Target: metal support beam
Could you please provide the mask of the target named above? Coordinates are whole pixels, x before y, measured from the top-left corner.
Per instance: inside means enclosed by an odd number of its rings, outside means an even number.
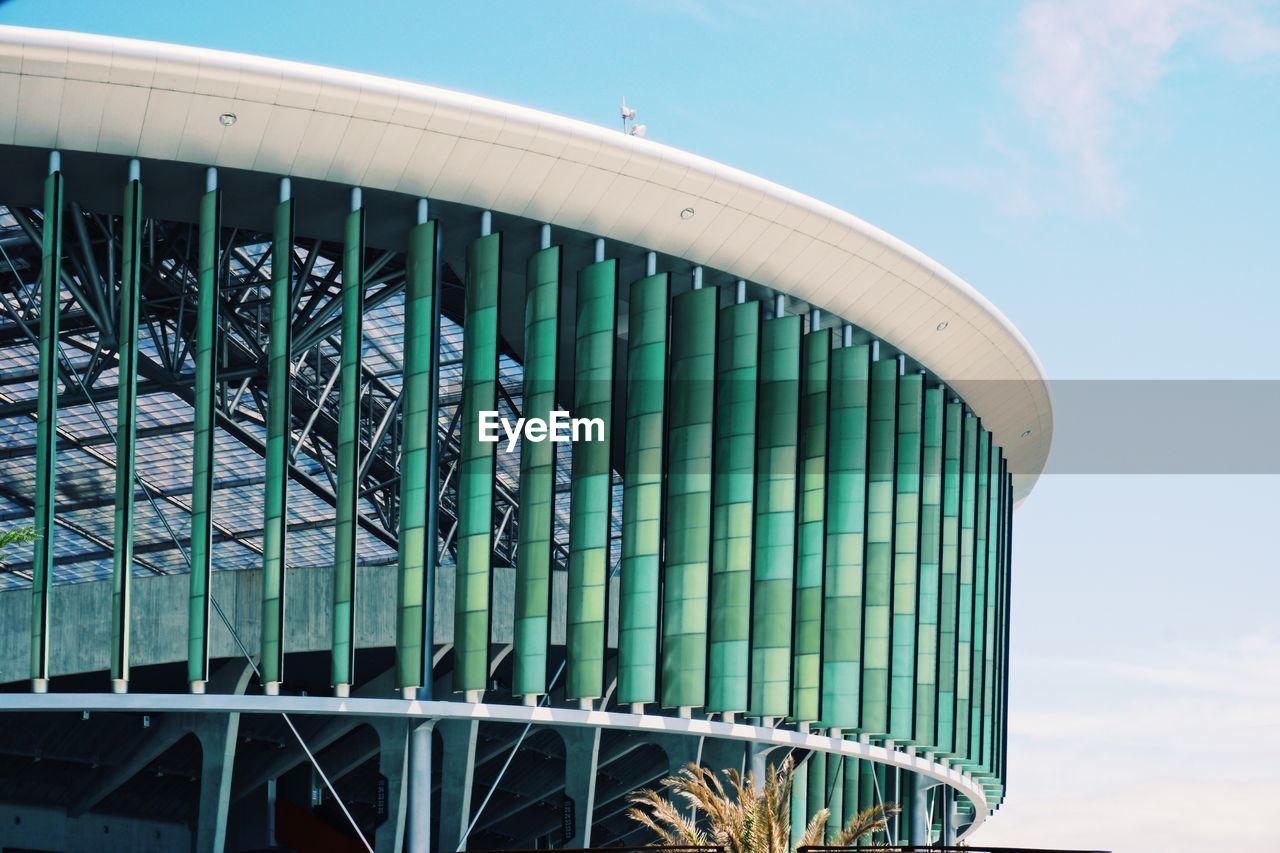
[[[406,776],[407,787],[406,846],[409,851],[426,851],[431,849],[432,755],[434,721],[427,721],[412,726],[409,738],[409,757]]]
[[[42,267],[40,282],[40,318],[37,441],[36,465],[35,524],[36,536],[32,581],[31,679],[33,692],[47,691],[49,672],[49,613],[54,561],[54,525],[57,394],[58,286],[61,265],[63,180],[60,170],[60,154],[53,152],[50,158],[50,173],[45,182]]]
[[[124,194],[123,211],[122,261],[116,337],[118,344],[118,393],[116,419],[116,449],[111,657],[110,675],[114,692],[126,692],[129,675],[130,599],[133,564],[137,399],[138,324],[139,320],[142,219],[142,186],[137,173],[138,161],[132,160]]]

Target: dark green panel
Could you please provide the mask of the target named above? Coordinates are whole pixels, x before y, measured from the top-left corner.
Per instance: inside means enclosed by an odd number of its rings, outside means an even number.
[[[985,664],[987,583],[989,542],[991,434],[983,428],[978,437],[977,501],[975,519],[975,543],[973,589],[973,622],[972,629],[969,746],[966,758],[968,765],[977,767],[981,760]]]
[[[956,649],[956,692],[953,754],[962,760],[968,756],[970,726],[973,624],[973,593],[976,507],[977,503],[977,475],[979,422],[969,411],[962,420],[962,437],[960,527],[958,591],[957,603],[958,611]]]
[[[346,218],[341,291],[342,304],[341,323],[335,538],[335,562],[333,592],[331,680],[332,685],[349,685],[354,678],[357,544],[358,483],[360,465],[359,424],[361,373],[364,273],[365,213],[362,208],[349,213]]]
[[[994,707],[995,699],[997,620],[999,613],[1001,528],[1004,462],[1001,449],[993,443],[990,454],[990,482],[988,508],[988,535],[984,629],[983,698],[981,755],[979,761],[984,770],[989,771],[992,766]]]
[[[32,572],[31,676],[37,689],[44,689],[49,675],[49,613],[54,561],[54,523],[57,426],[59,306],[59,285],[61,269],[63,217],[63,180],[61,172],[55,170],[45,180],[42,235],[42,262],[40,284],[40,319],[37,406],[37,438],[34,507],[34,524],[36,535]]]
[[[667,447],[666,516],[663,591],[662,704],[666,707],[700,707],[705,704],[710,547],[716,327],[718,295],[713,287],[683,293],[672,301]]]
[[[938,680],[935,745],[939,753],[945,755],[954,754],[955,736],[957,665],[957,644],[959,621],[959,586],[962,426],[964,419],[963,405],[957,401],[946,403],[943,442],[942,516],[939,579],[938,654]]]
[[[137,365],[141,270],[142,204],[142,186],[139,180],[129,180],[124,191],[121,276],[118,298],[118,384],[116,433],[111,676],[113,682],[127,682],[129,675],[131,580],[133,566],[137,397]]]
[[[711,563],[708,712],[742,712],[747,709],[748,691],[755,478],[757,391],[760,349],[761,303],[749,302],[722,308],[718,328],[713,494],[712,555]]]
[[[874,736],[889,736],[889,674],[891,650],[894,537],[895,482],[899,364],[895,359],[872,364],[868,428],[866,567],[863,609],[861,715],[860,732]]]
[[[850,730],[859,726],[863,578],[865,551],[870,346],[839,348],[831,352],[827,460],[826,519],[822,661],[821,720],[827,726]]]
[[[891,596],[890,657],[890,734],[896,742],[914,741],[916,662],[917,608],[919,557],[923,407],[923,376],[917,373],[903,376],[899,379],[894,499],[894,536]]]
[[[547,657],[550,635],[550,600],[553,569],[556,443],[552,441],[533,442],[521,441],[520,494],[514,634],[514,694],[519,695],[540,695],[547,691]],[[527,261],[524,337],[523,416],[550,421],[555,405],[561,271],[561,248],[552,246],[536,253]]]
[[[203,683],[209,680],[209,660],[212,566],[212,500],[215,469],[214,432],[217,392],[216,380],[217,362],[216,348],[220,278],[221,191],[215,189],[204,194],[200,206],[198,291],[197,296],[193,430],[193,463],[191,527],[191,570],[188,609],[188,683]]]
[[[823,569],[826,531],[825,523],[828,389],[831,353],[831,330],[817,330],[805,336],[803,346],[803,362],[797,510],[798,527],[794,617],[795,621],[794,644],[792,718],[810,722],[820,719],[822,654]]]
[[[583,268],[578,277],[573,409],[575,418],[598,419],[604,423],[603,441],[586,429],[581,440],[574,441],[572,456],[566,650],[567,661],[565,699],[596,698],[603,695],[612,494],[610,454],[617,300],[617,260],[604,260]]]
[[[434,221],[417,224],[409,233],[405,283],[404,370],[401,399],[402,424],[397,611],[397,686],[403,689],[430,685],[432,648],[434,581],[438,556],[436,510],[436,457],[437,355],[439,348],[439,225]]]
[[[265,463],[261,651],[261,677],[265,684],[277,684],[283,679],[287,505],[287,470],[290,447],[290,384],[291,350],[290,308],[293,283],[294,205],[291,199],[280,202],[275,209],[272,257],[272,279],[270,307],[270,333],[268,347],[267,442]]]
[[[762,324],[759,369],[759,413],[757,439],[755,521],[751,642],[751,714],[764,717],[785,717],[790,713],[793,597],[797,526],[796,502],[801,366],[802,317],[785,315]]]
[[[628,339],[625,465],[620,582],[618,660],[618,700],[620,704],[656,702],[659,637],[660,572],[663,516],[662,490],[669,298],[669,276],[661,273],[633,283],[630,292]]]
[[[915,739],[922,747],[936,748],[938,695],[940,595],[940,568],[942,544],[943,486],[944,392],[940,387],[924,390],[919,547],[919,584],[917,592],[916,700]]]
[[[459,481],[454,639],[455,664],[453,678],[455,691],[483,690],[487,686],[492,559],[492,520],[496,443],[479,441],[479,420],[481,411],[497,411],[498,330],[501,259],[501,234],[491,234],[474,240],[468,248],[465,301],[460,473]]]

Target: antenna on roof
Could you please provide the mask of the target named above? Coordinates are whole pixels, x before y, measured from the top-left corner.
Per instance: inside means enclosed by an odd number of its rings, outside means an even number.
[[[622,128],[623,132],[633,136],[642,137],[646,135],[647,129],[646,125],[642,124],[636,123],[637,112],[635,108],[628,108],[624,95],[621,100],[620,114],[622,121]]]

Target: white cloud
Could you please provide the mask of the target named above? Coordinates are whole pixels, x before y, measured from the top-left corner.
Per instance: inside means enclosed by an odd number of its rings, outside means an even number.
[[[1280,53],[1280,28],[1271,24],[1253,0],[1030,0],[1019,17],[1014,86],[1027,111],[1042,127],[1052,145],[1070,162],[1093,202],[1115,208],[1123,199],[1113,159],[1115,145],[1122,139],[1127,111],[1156,88],[1169,69],[1174,48],[1185,42],[1197,42],[1233,63],[1247,63]]]

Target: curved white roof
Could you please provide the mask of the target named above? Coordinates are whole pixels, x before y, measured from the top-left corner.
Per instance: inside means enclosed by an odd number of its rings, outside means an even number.
[[[783,291],[857,325],[909,354],[964,396],[1008,453],[1018,499],[1026,496],[1044,466],[1052,436],[1052,409],[1042,367],[1026,340],[994,306],[966,282],[910,246],[842,210],[731,167],[647,140],[572,119],[438,88],[365,74],[220,51],[59,31],[0,26],[0,143],[166,159],[323,180],[436,198],[519,215],[660,251]],[[230,111],[239,119],[225,128],[218,117]],[[679,213],[688,206],[696,213],[686,220]]]

